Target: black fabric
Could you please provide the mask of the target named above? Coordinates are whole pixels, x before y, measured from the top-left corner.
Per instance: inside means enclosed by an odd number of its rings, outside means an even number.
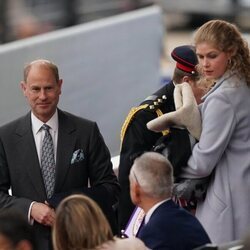
[[[170,129],[170,133],[166,135],[159,138],[153,148],[153,151],[163,154],[171,163],[173,167],[174,181],[173,194],[176,198],[183,199],[187,202],[187,208],[195,208],[197,201],[205,199],[206,192],[210,177],[201,178],[197,179],[189,179],[181,178],[180,176],[183,167],[187,166],[188,160],[192,152],[191,145],[189,137],[189,132],[185,129],[171,127]]]
[[[63,199],[68,196],[72,194],[83,194],[91,198],[99,205],[107,219],[111,227],[113,234],[116,235],[118,234],[117,212],[117,207],[115,206],[116,204],[112,205],[113,203],[112,197],[110,197],[110,195],[108,191],[102,186],[95,186],[97,187],[87,188],[81,188],[73,190],[69,192],[65,192],[59,193],[54,194],[51,199],[48,200],[48,202],[52,207],[56,208]]]
[[[135,207],[132,202],[130,196],[129,183],[129,179],[128,179],[131,167],[133,163],[134,156],[138,155],[146,151],[151,151],[156,142],[162,135],[162,133],[156,133],[147,129],[146,124],[153,119],[157,117],[155,109],[146,108],[137,112],[132,119],[125,134],[122,146],[121,144],[120,159],[118,177],[121,188],[121,193],[119,199],[118,213],[119,225],[120,230],[124,229]],[[171,81],[153,94],[156,100],[164,95],[165,95],[166,99],[163,103],[158,103],[157,108],[159,108],[163,113],[167,113],[175,110],[175,107],[173,97],[174,85],[172,81]],[[154,105],[154,100],[145,100],[140,104],[145,104]]]
[[[174,60],[179,63],[187,67],[193,68],[193,70],[195,70],[195,66],[198,64],[198,60],[195,52],[195,48],[191,46],[185,45],[177,47],[172,51],[171,55]]]
[[[191,154],[191,148],[189,136],[189,132],[185,129],[177,128],[170,128],[170,133],[166,135],[159,138],[153,148],[153,151],[160,153],[166,156],[172,164],[174,172],[175,181],[178,181],[178,176],[180,175],[182,167],[187,165],[187,162]]]

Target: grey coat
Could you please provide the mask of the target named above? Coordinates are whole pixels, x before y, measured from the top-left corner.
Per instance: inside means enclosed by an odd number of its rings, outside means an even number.
[[[203,102],[200,107],[202,118],[202,132],[200,140],[194,147],[190,158],[188,162],[188,167],[184,169],[183,177],[196,178],[211,176],[205,200],[199,203],[197,209],[197,216],[209,235],[213,243],[220,243],[240,239],[250,227],[250,89],[246,86],[245,82],[232,73],[227,72],[203,98]]]

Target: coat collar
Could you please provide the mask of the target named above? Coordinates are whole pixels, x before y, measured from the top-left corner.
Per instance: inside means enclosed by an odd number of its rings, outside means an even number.
[[[218,79],[213,87],[201,98],[202,102],[204,102],[206,98],[214,92],[221,87],[222,87],[225,82],[226,81],[236,75],[234,74],[236,73],[229,71],[227,71],[222,77]]]

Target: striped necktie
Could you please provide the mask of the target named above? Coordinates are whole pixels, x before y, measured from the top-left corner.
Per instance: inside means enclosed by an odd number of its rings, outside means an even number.
[[[55,165],[54,152],[54,148],[52,139],[51,135],[49,131],[50,127],[48,125],[44,124],[41,128],[45,131],[45,134],[42,142],[41,157],[41,169],[44,182],[47,195],[47,198],[51,198],[52,195],[54,191],[55,179]]]

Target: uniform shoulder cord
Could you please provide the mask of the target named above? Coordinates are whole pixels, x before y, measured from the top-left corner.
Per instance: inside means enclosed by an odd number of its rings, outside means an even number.
[[[139,111],[147,108],[150,107],[150,110],[154,110],[156,113],[158,117],[164,114],[162,112],[159,108],[151,107],[154,105],[144,104],[137,107],[132,107],[122,126],[120,136],[121,143],[120,148],[121,150],[121,148],[125,134],[129,125],[133,119],[134,115]],[[169,132],[168,128],[167,130],[162,131],[163,136],[164,135],[167,135]]]

